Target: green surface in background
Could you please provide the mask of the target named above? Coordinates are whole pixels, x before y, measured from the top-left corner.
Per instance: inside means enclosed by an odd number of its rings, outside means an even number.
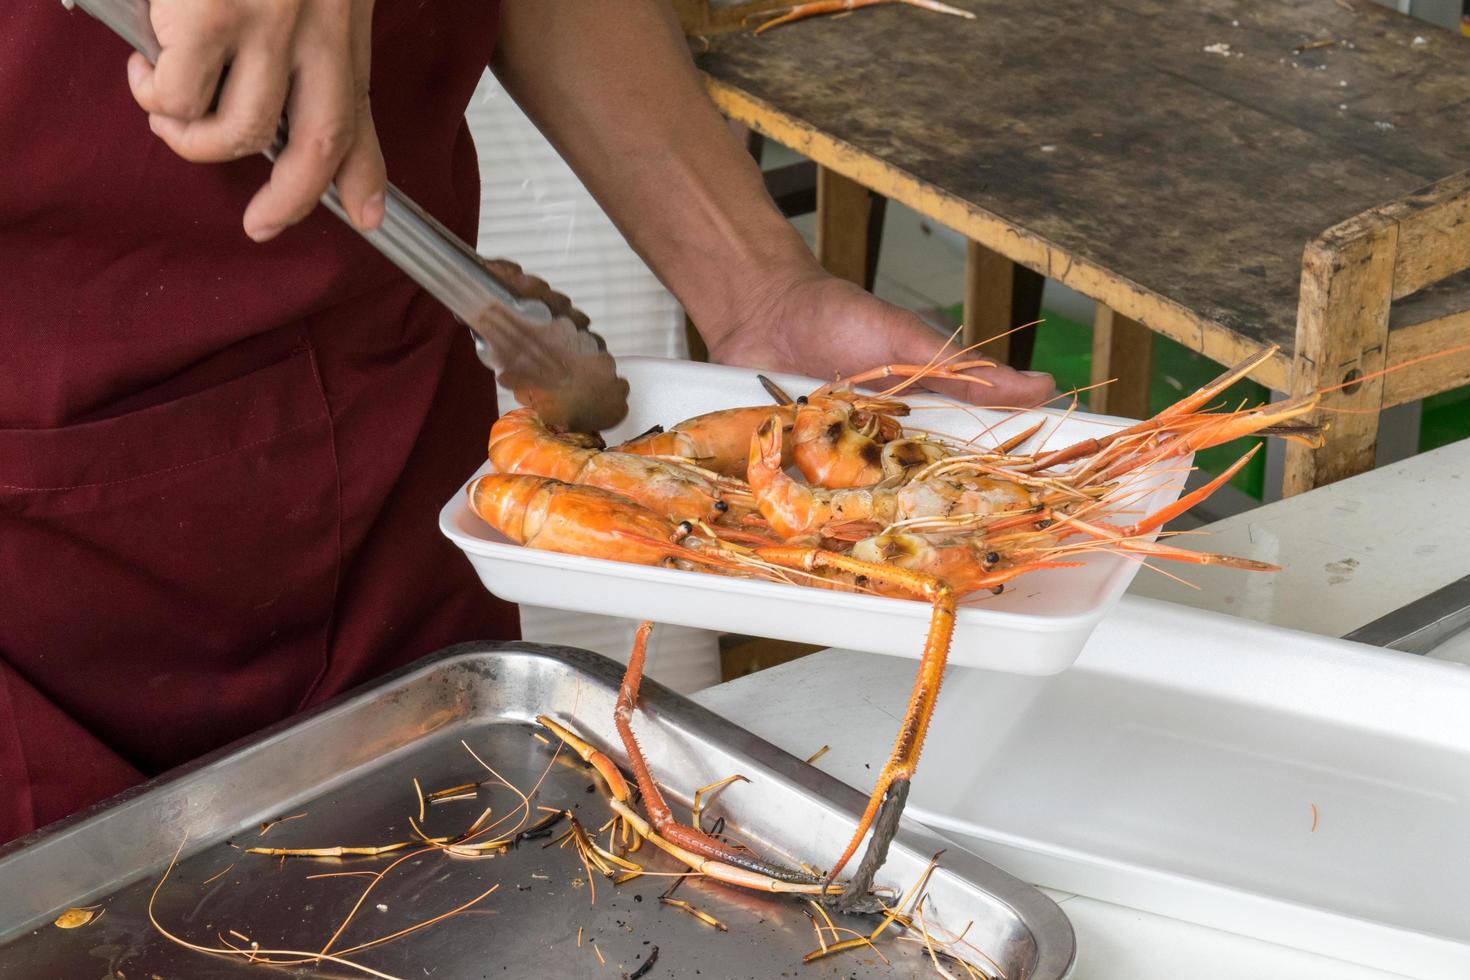
[[[1045,320],[1038,328],[1032,368],[1053,373],[1060,391],[1086,387],[1090,381],[1092,329],[1088,326],[1051,313],[1044,313]],[[1150,407],[1153,413],[1213,380],[1222,370],[1221,366],[1164,337],[1154,335]],[[1424,400],[1419,446],[1421,453],[1470,436],[1470,387],[1457,389]],[[1208,472],[1219,473],[1261,439],[1242,439],[1199,453],[1196,464]],[[1255,406],[1269,400],[1269,390],[1253,382],[1240,382],[1228,389],[1213,407],[1237,407],[1243,402]],[[1231,481],[1233,485],[1259,500],[1263,496],[1265,453],[1259,453]],[[958,305],[943,311],[957,323],[961,321],[962,307]],[[1081,395],[1083,406],[1087,405],[1087,392]]]
[[[1470,387],[1464,387],[1426,398],[1423,403],[1418,451],[1423,452],[1440,447],[1470,436]]]

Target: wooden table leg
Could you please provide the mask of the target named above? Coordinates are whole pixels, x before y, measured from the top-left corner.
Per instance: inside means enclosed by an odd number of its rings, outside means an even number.
[[[1392,221],[1376,227],[1365,221],[1360,228],[1349,220],[1307,246],[1304,256],[1295,353],[1290,384],[1292,395],[1302,395],[1379,371],[1385,364],[1398,228]],[[1291,444],[1288,448],[1283,493],[1286,497],[1374,468],[1379,416],[1383,405],[1384,382],[1380,377],[1323,396],[1319,419],[1327,424],[1324,446],[1316,451]]]
[[[1094,412],[1141,419],[1149,414],[1149,396],[1153,334],[1147,327],[1099,303],[1095,311],[1091,375],[1093,385],[1112,379],[1112,383],[1089,391],[1089,408]]]
[[[962,341],[966,347],[1033,322],[1039,317],[1041,294],[1046,278],[973,240],[967,243]],[[1030,367],[1036,329],[1032,327],[987,343],[980,352],[1001,362],[1023,369]]]
[[[1034,323],[1041,319],[1042,303],[1046,277],[1019,263],[1013,263],[1012,308],[1012,328]],[[1024,327],[1011,336],[1009,364],[1024,371],[1031,368],[1039,328],[1033,325]]]
[[[1010,363],[1011,336],[1000,336],[1011,329],[1013,312],[1013,262],[1000,253],[972,240],[967,243],[964,296],[962,345],[966,347],[988,340],[980,352],[1002,363]]]
[[[868,262],[868,225],[870,209],[870,192],[860,184],[820,165],[817,169],[817,217],[816,254],[821,265],[833,275],[862,286],[865,280]]]

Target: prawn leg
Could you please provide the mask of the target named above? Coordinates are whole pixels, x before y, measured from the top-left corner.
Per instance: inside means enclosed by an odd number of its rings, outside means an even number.
[[[879,776],[852,837],[827,875],[832,882],[854,855],[870,828],[874,834],[853,878],[837,902],[845,909],[856,911],[872,890],[873,877],[882,865],[898,825],[937,700],[953,632],[956,610],[955,593],[945,581],[932,575],[866,561],[815,549],[771,547],[754,551],[759,558],[770,563],[810,573],[829,571],[848,574],[929,600],[933,608],[929,629],[908,707],[891,754]]]
[[[1185,417],[1201,408],[1238,380],[1242,379],[1277,352],[1276,346],[1266,346],[1234,365],[1208,384],[1166,408],[1151,418],[1134,424],[1101,439],[1088,439],[1038,457],[1026,470],[1032,472],[1051,468],[1095,453],[1118,441],[1141,434],[1166,429],[1170,421]]]
[[[1276,428],[1314,410],[1321,398],[1316,392],[1267,405],[1256,409],[1227,414],[1183,433],[1144,453],[1119,459],[1100,473],[1099,480],[1109,480],[1125,472],[1136,470],[1155,461],[1215,447],[1238,438],[1255,434],[1266,428]],[[1293,438],[1312,440],[1310,435],[1297,435]]]
[[[700,830],[681,823],[677,820],[653,778],[631,724],[644,670],[647,642],[654,624],[645,621],[637,628],[629,661],[616,702],[614,721],[625,750],[650,824],[660,838],[690,853],[778,880],[796,883],[812,883],[812,876],[767,862],[712,837]]]
[[[645,665],[647,640],[654,624],[646,621],[638,626],[628,664],[618,695],[614,719],[649,820],[642,820],[631,807],[631,791],[614,761],[563,726],[542,715],[537,719],[599,773],[612,795],[614,810],[640,835],[695,870],[731,884],[769,891],[826,894],[841,892],[842,885],[762,860],[749,852],[735,848],[677,820],[655,782],[630,724]]]
[[[1159,509],[1142,520],[1121,530],[1121,535],[1129,537],[1144,534],[1167,523],[1209,497],[1230,479],[1254,457],[1260,448],[1258,443],[1217,476],[1195,490],[1181,496],[1175,503]]]

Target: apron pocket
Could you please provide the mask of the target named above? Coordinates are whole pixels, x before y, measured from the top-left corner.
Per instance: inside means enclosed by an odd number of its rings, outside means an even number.
[[[0,430],[0,656],[50,700],[137,768],[152,773],[187,760],[293,712],[325,666],[340,563],[339,486],[331,420],[310,349],[300,348],[274,363],[209,389],[112,418],[50,430]]]

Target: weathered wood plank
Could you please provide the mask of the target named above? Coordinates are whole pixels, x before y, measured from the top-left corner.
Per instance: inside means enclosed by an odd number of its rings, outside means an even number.
[[[734,87],[710,79],[710,93],[724,113],[810,158],[1007,256],[1038,273],[1053,278],[1221,364],[1234,363],[1260,348],[1259,342],[1122,277],[1102,264],[1069,254],[1054,243],[1016,224],[1004,220],[984,207],[939,190],[908,173],[865,154],[812,125],[796,119]],[[1264,362],[1250,377],[1273,390],[1285,391],[1291,362],[1289,353],[1281,352]]]
[[[961,231],[970,238],[1067,284],[1223,363],[1259,343],[1279,343],[1288,354],[1264,367],[1257,378],[1282,391],[1295,338],[1301,248],[1326,228],[1462,168],[1470,157],[1470,42],[1360,0],[1345,9],[1334,0],[1193,0],[1058,0],[1042,5],[996,0],[957,0],[980,15],[968,22],[893,5],[804,22],[761,35],[731,34],[715,38],[699,59],[722,106],[768,133],[852,177]],[[1292,46],[1323,37],[1347,42],[1294,55]],[[1223,55],[1205,48],[1228,43]]]
[[[1470,310],[1392,331],[1389,336],[1388,364],[1397,365],[1431,355],[1445,355],[1387,375],[1384,382],[1384,407],[1390,407],[1470,384],[1470,350],[1458,350],[1454,353],[1443,353],[1470,345]]]
[[[1304,249],[1296,354],[1292,374],[1292,395],[1302,395],[1374,374],[1386,365],[1389,331],[1388,324],[1399,224],[1372,213],[1341,224]],[[1284,496],[1302,492],[1373,468],[1379,415],[1384,403],[1384,377],[1380,376],[1324,395],[1319,417],[1328,423],[1325,445],[1316,451],[1292,444],[1287,450]]]
[[[1440,181],[1391,205],[1391,212],[1399,224],[1398,256],[1394,277],[1394,299],[1402,298],[1470,268],[1470,170]]]

